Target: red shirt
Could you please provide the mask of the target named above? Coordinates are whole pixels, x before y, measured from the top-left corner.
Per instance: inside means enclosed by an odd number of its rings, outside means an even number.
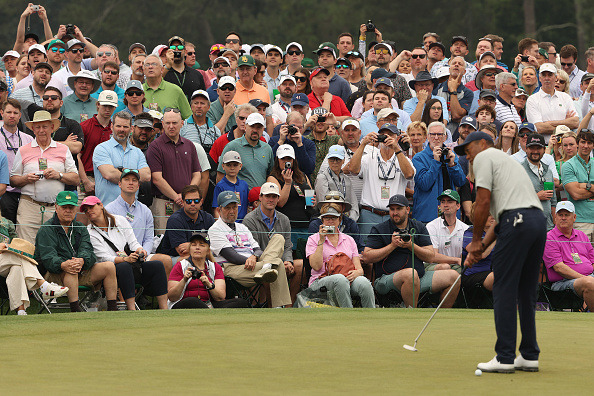
[[[84,134],[84,144],[81,153],[81,159],[84,166],[85,172],[93,172],[93,163],[92,161],[94,150],[97,145],[110,139],[112,134],[111,125],[111,119],[105,129],[99,122],[95,114],[93,117],[85,121],[80,124]]]
[[[182,299],[190,297],[197,297],[204,301],[208,301],[210,298],[209,293],[205,287],[200,280],[196,279],[191,279],[188,283],[183,295]],[[174,266],[170,274],[169,279],[171,281],[181,281],[183,278],[182,267],[180,262],[177,262]],[[222,268],[218,263],[214,263],[215,267],[215,279],[224,279],[224,274]],[[207,270],[205,268],[205,274],[214,285],[214,281],[210,278]]]
[[[336,117],[343,116],[351,116],[351,114],[347,108],[344,102],[339,96],[333,95],[330,106],[330,112],[334,114]],[[319,101],[317,96],[312,92],[308,95],[309,101],[309,108],[314,109],[317,107],[321,107],[322,103]],[[320,98],[322,101],[323,103],[323,98]]]

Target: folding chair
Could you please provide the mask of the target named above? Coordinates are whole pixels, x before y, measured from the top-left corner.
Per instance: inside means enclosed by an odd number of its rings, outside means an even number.
[[[227,299],[234,298],[242,298],[246,300],[249,304],[251,308],[266,308],[268,303],[266,300],[264,302],[260,302],[259,299],[260,292],[262,289],[263,284],[257,284],[251,287],[246,287],[242,285],[231,277],[225,276],[226,288],[227,291],[226,296]]]
[[[46,302],[37,288],[31,292],[34,297],[40,304],[40,309],[38,313],[39,314],[46,310],[50,315],[52,309],[59,309],[70,310],[70,305],[68,301],[64,302],[60,302],[55,298]],[[87,286],[78,286],[79,302],[80,307],[84,312],[88,311],[89,304],[97,299],[100,295],[101,291],[96,292],[91,288]],[[68,298],[65,296],[60,299]]]
[[[10,312],[10,308],[9,297],[6,283],[6,279],[4,277],[0,276],[0,315],[6,315]]]
[[[477,284],[471,287],[461,287],[461,294],[463,293],[466,302],[467,308],[476,309],[493,309],[493,302],[492,293],[485,288],[482,284]]]
[[[546,302],[549,306],[551,311],[554,310],[564,310],[569,309],[572,311],[576,312],[581,310],[584,302],[582,298],[578,297],[572,290],[554,291],[551,287],[552,283],[549,279],[546,267],[543,261],[542,270],[543,278],[539,285],[539,291],[538,302]]]

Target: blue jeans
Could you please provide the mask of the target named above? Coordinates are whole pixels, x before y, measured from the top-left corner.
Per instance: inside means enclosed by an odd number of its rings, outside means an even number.
[[[339,307],[353,308],[351,296],[358,296],[361,300],[361,304],[363,308],[375,308],[375,296],[371,282],[363,276],[358,276],[351,284],[343,274],[335,274],[320,278],[315,280],[310,287],[313,291],[319,291],[322,287],[326,287],[329,296],[334,295],[337,303]]]

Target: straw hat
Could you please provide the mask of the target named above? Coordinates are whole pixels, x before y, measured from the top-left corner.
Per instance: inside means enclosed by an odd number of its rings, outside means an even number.
[[[53,127],[52,132],[56,131],[60,126],[60,120],[51,118],[51,114],[47,111],[43,110],[38,110],[40,111],[36,111],[34,115],[33,120],[25,123],[28,128],[32,130],[33,130],[33,125],[36,123],[46,122],[49,121],[52,123]]]
[[[14,238],[8,246],[7,251],[3,254],[11,253],[19,256],[35,265],[39,265],[34,259],[35,246],[31,243],[25,240],[18,238]]]

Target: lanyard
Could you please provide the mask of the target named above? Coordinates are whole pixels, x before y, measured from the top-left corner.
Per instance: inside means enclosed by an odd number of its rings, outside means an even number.
[[[179,84],[180,84],[180,88],[182,88],[185,82],[186,76],[187,74],[185,69],[182,73],[176,73],[178,72],[174,70],[174,74]],[[182,74],[183,76],[183,78],[181,82],[178,75],[178,74]]]
[[[208,124],[208,119],[206,119],[204,136],[209,138],[210,142],[210,144],[206,144],[206,146],[211,146],[213,145],[215,140],[216,140],[216,136],[214,130],[209,127]],[[196,129],[200,143],[201,146],[205,146],[204,140],[203,140],[202,136],[203,134],[200,128],[196,122],[194,122],[194,125]]]
[[[16,134],[19,140],[19,144],[18,147],[14,147],[10,142],[7,137],[3,129],[3,127],[0,127],[0,131],[2,134],[5,140],[6,145],[8,150],[14,151],[16,153],[18,150],[22,145],[22,140],[20,134],[20,133],[17,128],[17,132],[14,134]]]
[[[379,176],[380,180],[384,180],[385,183],[385,181],[395,179],[396,174],[396,170],[394,170],[394,176],[390,178],[390,175],[393,168],[395,168],[395,163],[396,157],[394,154],[390,167],[388,168],[387,175],[384,169],[382,161],[380,160],[381,152],[379,152],[377,157],[378,165],[378,176]],[[380,170],[383,176],[379,175]]]
[[[591,168],[590,163],[586,164],[584,160],[580,157],[578,155],[578,159],[579,161],[582,165],[586,171],[587,175],[587,179],[586,182],[590,181],[590,172]]]
[[[336,180],[334,176],[334,172],[330,169],[328,169],[328,172],[332,180],[345,198],[346,198],[346,186],[345,179],[344,175],[341,179],[340,175],[338,175],[338,180]],[[342,180],[342,188],[340,191],[340,184],[339,184]]]

